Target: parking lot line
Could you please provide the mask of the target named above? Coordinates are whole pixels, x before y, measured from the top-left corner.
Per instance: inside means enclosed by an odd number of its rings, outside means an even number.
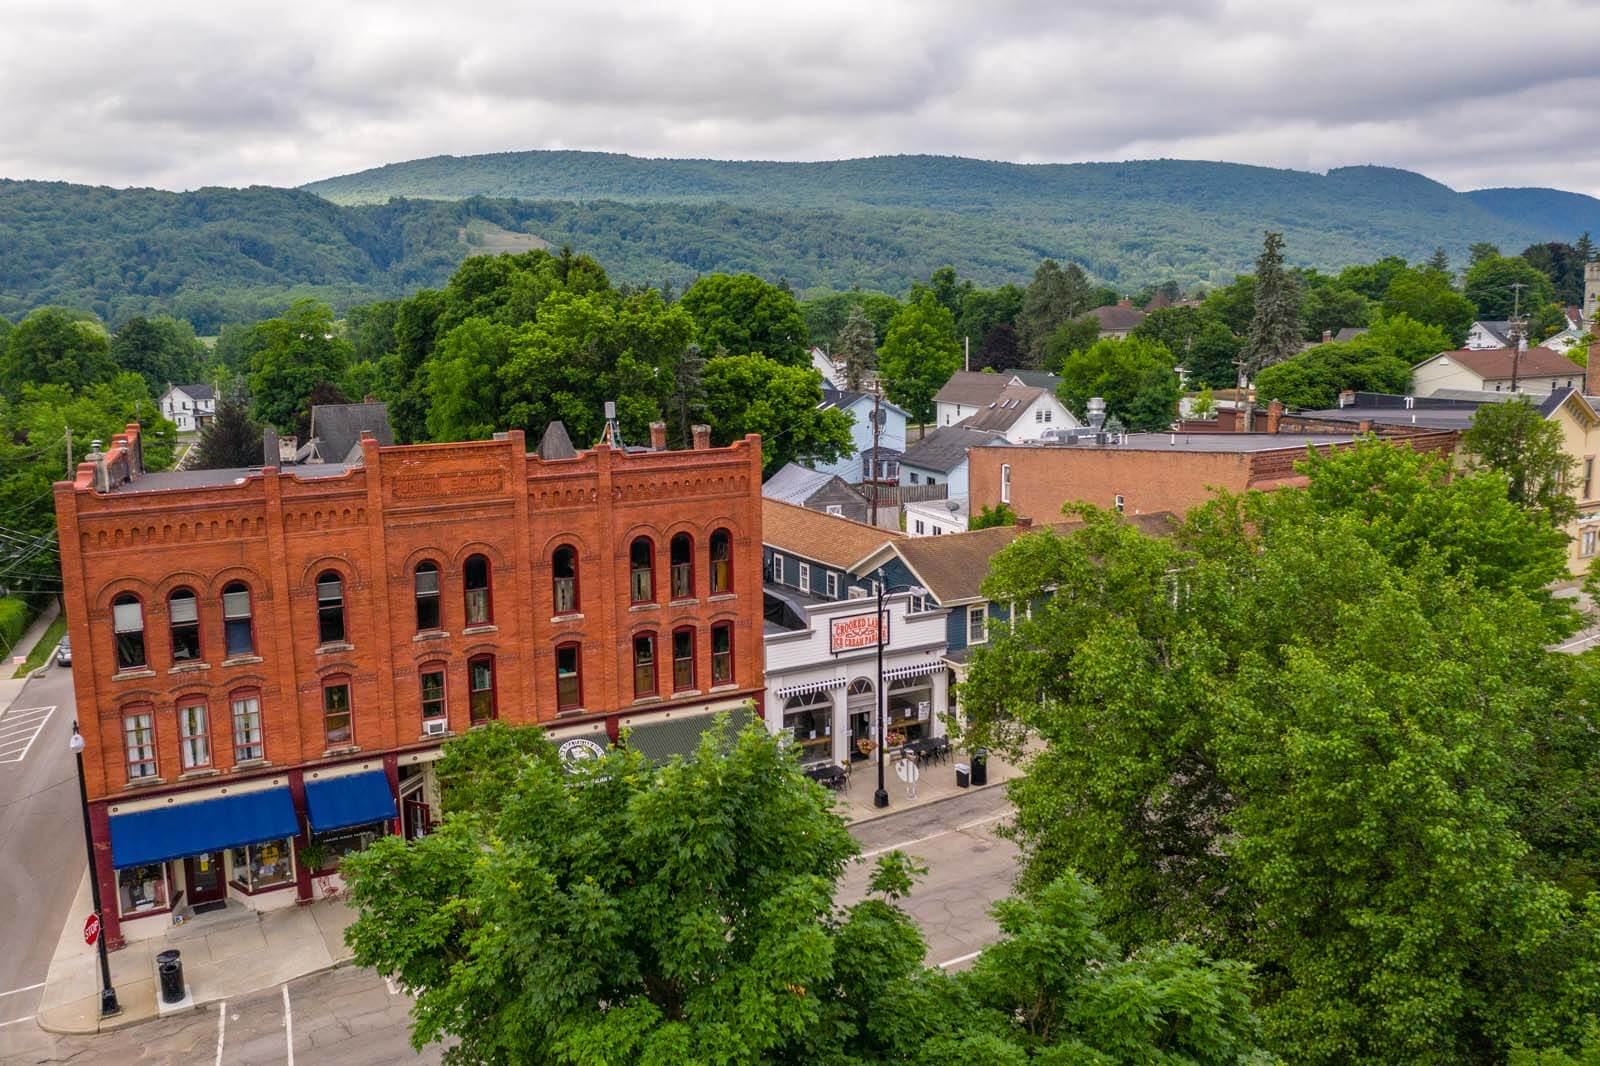
[[[56,708],[52,706],[37,708],[13,709],[0,718],[0,764],[19,763],[24,760]]]

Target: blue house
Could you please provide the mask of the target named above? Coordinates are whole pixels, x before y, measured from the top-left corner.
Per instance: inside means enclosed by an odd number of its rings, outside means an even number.
[[[815,464],[813,468],[819,471],[837,475],[849,484],[859,484],[868,479],[869,454],[873,444],[872,416],[874,401],[870,394],[833,389],[824,385],[819,409],[836,409],[848,413],[853,421],[852,432],[853,448],[851,453],[830,464]],[[906,447],[907,411],[884,399],[879,408],[883,422],[879,432],[878,480],[892,482],[898,479],[898,458]]]

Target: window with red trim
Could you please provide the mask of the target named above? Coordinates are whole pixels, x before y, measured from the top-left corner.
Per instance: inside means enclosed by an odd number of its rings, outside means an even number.
[[[552,556],[553,615],[575,613],[580,610],[578,579],[578,558],[576,549],[569,545],[563,545],[555,550]]]
[[[175,664],[201,660],[201,640],[197,598],[192,590],[186,587],[174,590],[169,596],[168,607],[172,659]]]
[[[647,633],[636,634],[633,640],[633,661],[634,695],[635,699],[657,695],[656,644],[655,633]]]
[[[464,589],[467,626],[491,624],[492,608],[489,560],[481,554],[469,557],[464,566]]]
[[[414,570],[414,595],[417,632],[426,632],[441,628],[440,573],[438,563],[425,560],[417,564]]]
[[[123,723],[128,779],[134,781],[157,776],[157,761],[153,723],[153,708],[143,706],[131,713],[124,714]]]
[[[557,646],[555,650],[557,693],[557,709],[563,711],[582,707],[581,648],[578,643],[566,643]]]
[[[177,713],[181,760],[181,766],[184,771],[208,768],[212,762],[209,736],[207,707],[205,701],[196,699],[179,702]]]
[[[713,625],[711,629],[711,679],[713,685],[722,685],[734,683],[733,646],[733,628],[731,622],[721,622]]]
[[[692,598],[694,594],[693,583],[693,538],[687,533],[680,532],[672,537],[669,546],[671,599],[676,600]]]
[[[471,723],[476,724],[493,720],[496,716],[495,660],[493,656],[484,655],[472,658],[468,664],[469,686],[469,714]]]
[[[695,629],[688,627],[675,630],[672,635],[673,677],[673,685],[674,691],[694,690],[695,686]]]
[[[325,743],[328,748],[351,744],[353,737],[350,687],[348,681],[327,682],[323,688],[323,704]]]
[[[636,604],[654,602],[654,544],[647,536],[634,539],[630,547],[630,601]]]
[[[711,534],[709,545],[710,569],[710,591],[712,595],[725,594],[732,591],[732,566],[731,533],[725,529],[718,529]]]
[[[142,668],[147,665],[142,604],[139,598],[130,594],[124,594],[114,599],[112,608],[115,650],[118,670]]]
[[[244,582],[232,582],[223,588],[223,607],[225,638],[225,655],[230,657],[254,655],[255,650],[250,588]]]
[[[241,690],[230,694],[230,699],[235,751],[234,756],[236,764],[264,758],[264,747],[260,697],[258,692],[251,690]]]
[[[423,720],[442,719],[447,717],[446,694],[446,670],[444,664],[427,664],[419,670],[421,709]]]

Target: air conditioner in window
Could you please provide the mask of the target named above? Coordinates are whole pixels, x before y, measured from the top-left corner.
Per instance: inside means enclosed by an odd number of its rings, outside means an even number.
[[[424,720],[423,727],[423,732],[425,736],[443,736],[447,731],[447,720],[443,719]]]

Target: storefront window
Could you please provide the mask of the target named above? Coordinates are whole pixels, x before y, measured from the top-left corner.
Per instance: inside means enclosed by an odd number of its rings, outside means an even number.
[[[891,682],[888,689],[888,707],[889,727],[892,732],[903,734],[908,741],[931,736],[932,718],[932,684],[930,678],[925,675],[920,677],[906,678]]]
[[[251,892],[292,884],[295,880],[292,859],[292,840],[284,839],[232,849],[232,881]]]
[[[328,856],[327,868],[337,868],[340,859],[346,855],[363,850],[380,837],[388,834],[388,822],[381,821],[312,834],[312,843],[323,845]]]
[[[820,691],[791,697],[785,704],[783,722],[784,729],[791,737],[803,764],[832,761],[831,729],[833,716],[833,702],[826,692]]]
[[[116,872],[118,891],[119,912],[123,917],[167,909],[167,888],[164,864],[157,863],[120,869]]]

